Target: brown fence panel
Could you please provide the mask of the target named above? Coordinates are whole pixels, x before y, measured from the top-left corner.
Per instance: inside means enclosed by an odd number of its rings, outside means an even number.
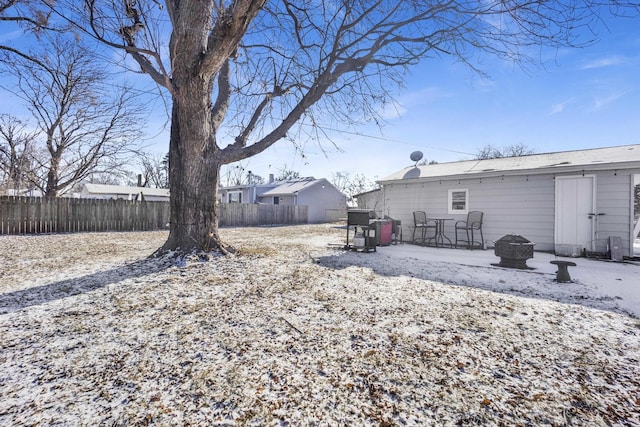
[[[7,220],[8,213],[7,208],[7,204],[0,201],[0,235],[8,234],[8,218]]]
[[[51,233],[56,231],[56,226],[57,222],[55,205],[52,199],[45,199],[41,201],[41,221],[40,219],[42,233]]]
[[[220,226],[249,226],[298,224],[307,223],[308,213],[308,206],[278,205],[225,203],[220,205],[221,209],[220,214]]]
[[[123,231],[161,229],[167,228],[169,222],[170,210],[168,202],[146,202],[122,200],[77,199],[67,198],[49,198],[6,196],[0,196],[0,234],[28,234],[66,232]]]
[[[0,234],[27,234],[73,232],[118,231],[142,231],[168,228],[170,216],[170,202],[131,201],[122,199],[115,200],[23,197],[15,196],[0,196]],[[220,204],[220,226],[249,226],[299,224],[307,223],[308,213],[308,206],[248,204]]]
[[[277,211],[277,205],[258,205],[257,213],[258,217],[258,222],[265,224],[278,224]]]

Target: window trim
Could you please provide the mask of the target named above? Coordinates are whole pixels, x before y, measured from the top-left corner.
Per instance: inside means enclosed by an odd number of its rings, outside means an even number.
[[[461,189],[452,189],[448,190],[448,214],[468,214],[469,210],[469,191],[466,187]],[[464,209],[454,209],[454,202],[453,197],[454,193],[461,193],[463,192],[465,196],[464,199]]]
[[[232,203],[242,203],[242,191],[228,191],[227,196],[227,203],[231,204]],[[232,196],[234,195],[238,195],[238,201],[232,201]]]

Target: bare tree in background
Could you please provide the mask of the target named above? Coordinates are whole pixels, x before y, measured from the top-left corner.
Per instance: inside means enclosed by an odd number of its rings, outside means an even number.
[[[12,190],[12,194],[20,194],[22,190],[29,190],[33,189],[31,182],[33,178],[34,168],[32,162],[34,156],[35,136],[33,132],[29,132],[27,128],[27,124],[15,117],[5,114],[0,114],[0,188],[7,190]]]
[[[150,154],[145,154],[141,156],[142,172],[142,181],[138,184],[143,187],[161,188],[168,189],[169,187],[169,178],[168,174],[169,170],[168,159],[168,154],[163,156]]]
[[[221,166],[254,156],[284,138],[299,144],[308,138],[323,136],[318,123],[349,125],[355,121],[376,120],[396,85],[401,85],[407,67],[437,56],[448,56],[477,70],[478,55],[486,53],[517,63],[533,62],[531,47],[543,45],[558,48],[592,41],[577,39],[577,34],[597,24],[599,12],[608,13],[609,9],[629,7],[632,12],[639,11],[637,2],[518,1],[489,0],[480,2],[448,1],[337,0],[333,2],[274,0],[168,0],[162,4],[154,0],[127,0],[110,2],[61,0],[44,3],[104,44],[125,51],[156,83],[165,88],[172,98],[172,121],[170,143],[171,219],[170,234],[164,248],[177,254],[199,250],[223,249],[218,234],[219,207],[217,194]]]
[[[37,140],[39,151],[32,154],[31,160],[36,166],[32,180],[33,185],[40,189],[45,197],[54,197],[71,189],[73,185],[87,178],[92,174],[121,168],[125,155],[134,148],[141,135],[141,109],[131,91],[125,88],[115,88],[109,84],[104,68],[89,51],[75,41],[57,36],[39,49],[26,55],[5,55],[5,66],[15,75],[15,86],[4,88],[24,99],[37,127]]]
[[[242,183],[245,172],[245,168],[242,162],[238,162],[234,164],[226,166],[223,174],[221,175],[224,177],[222,185],[227,186],[232,186],[239,185]]]
[[[520,143],[521,144],[510,145],[503,147],[497,147],[493,145],[487,145],[478,151],[476,155],[476,159],[482,160],[507,157],[511,157],[524,156],[534,154],[534,150],[524,144]]]
[[[48,25],[49,18],[52,12],[50,8],[40,2],[28,0],[0,0],[0,22],[16,24],[26,32],[33,33],[38,35],[45,30],[54,29]],[[19,55],[24,55],[21,50],[13,46],[0,42],[0,50],[12,52]],[[67,28],[63,26],[60,30]]]
[[[353,201],[356,194],[362,193],[377,188],[377,184],[367,178],[362,174],[351,174],[350,172],[342,171],[333,174],[331,182],[338,190],[347,196],[348,200]]]
[[[277,181],[283,181],[290,180],[299,179],[301,178],[301,174],[297,171],[294,170],[287,167],[287,165],[284,165],[280,170],[279,168],[278,173],[275,179]]]

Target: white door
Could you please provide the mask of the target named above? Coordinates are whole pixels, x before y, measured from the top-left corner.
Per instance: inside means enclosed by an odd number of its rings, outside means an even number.
[[[555,250],[558,255],[573,256],[579,256],[584,248],[591,250],[589,246],[594,239],[594,223],[597,217],[593,215],[595,204],[595,176],[574,176],[570,177],[556,177],[555,206]]]

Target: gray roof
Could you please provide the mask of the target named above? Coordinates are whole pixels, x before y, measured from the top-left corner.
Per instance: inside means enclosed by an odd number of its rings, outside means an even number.
[[[596,170],[634,168],[640,168],[640,144],[623,146],[551,153],[482,160],[473,160],[432,164],[421,166],[411,166],[377,181],[382,183],[410,179],[437,179],[447,177],[489,176],[504,175],[567,172],[586,170],[592,171]]]
[[[250,184],[241,184],[229,186],[220,186],[219,189],[223,191],[228,191],[243,190],[251,188],[273,188],[277,186],[279,184],[276,182],[270,182],[272,183]]]
[[[85,183],[84,187],[86,191],[91,194],[103,194],[126,195],[133,195],[142,193],[145,195],[165,197],[169,197],[169,189],[163,189],[143,187],[137,187],[123,186],[99,184]]]
[[[308,177],[306,178],[296,179],[280,182],[278,186],[260,195],[261,197],[264,196],[293,195],[305,190],[321,182],[327,184],[329,184],[327,180],[323,178],[319,179],[316,179],[312,177]]]

